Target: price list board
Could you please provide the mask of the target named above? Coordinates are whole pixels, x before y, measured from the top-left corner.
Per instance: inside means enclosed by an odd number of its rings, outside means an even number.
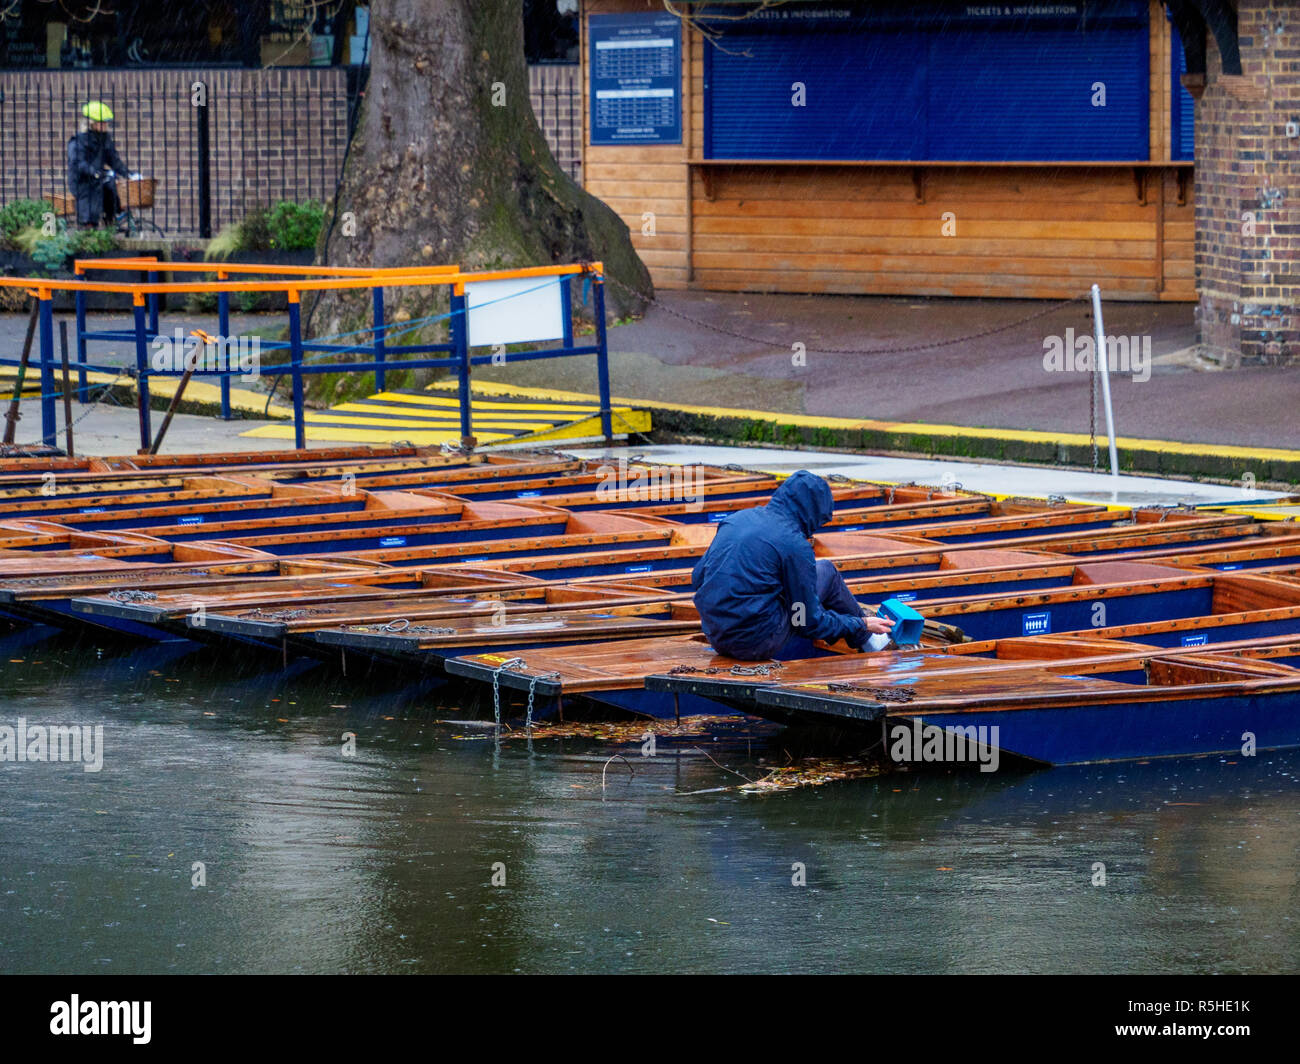
[[[648,13],[644,14],[593,15],[588,18],[591,122],[590,142],[594,145],[681,143],[681,22],[676,16]]]

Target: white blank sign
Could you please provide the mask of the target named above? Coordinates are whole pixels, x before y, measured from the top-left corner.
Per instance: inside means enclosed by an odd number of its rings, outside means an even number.
[[[469,282],[465,284],[468,324],[468,344],[472,347],[561,339],[565,334],[560,286],[568,281],[567,277],[530,277],[501,280]]]

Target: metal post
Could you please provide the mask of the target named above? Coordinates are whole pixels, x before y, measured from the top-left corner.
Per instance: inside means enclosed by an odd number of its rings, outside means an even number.
[[[385,343],[384,332],[385,322],[384,293],[382,287],[375,287],[373,291],[374,360],[381,365],[375,372],[376,391],[384,391],[386,387],[386,372],[382,367],[385,360]]]
[[[160,298],[157,293],[150,293],[148,296],[149,328],[151,335],[157,336],[159,327],[159,306]],[[158,283],[159,274],[155,271],[149,271],[147,275],[148,283],[153,284]]]
[[[229,340],[230,336],[229,321],[229,292],[221,291],[218,295],[219,336],[224,345],[226,352],[230,351]],[[230,379],[228,363],[220,377],[220,391],[221,417],[227,421],[231,419]],[[228,273],[219,270],[217,277],[220,282],[228,279]]]
[[[71,406],[72,398],[70,384],[68,331],[66,319],[60,319],[59,324],[60,352],[61,359],[62,381],[61,389],[65,423],[66,452],[69,457],[74,457],[74,441],[73,420]]]
[[[42,437],[45,445],[57,447],[57,410],[55,388],[52,301],[52,291],[43,288],[38,294],[39,308],[39,336],[42,426]]]
[[[150,409],[148,349],[145,297],[137,292],[133,296],[136,360],[136,379],[140,441],[140,449],[142,453],[147,453],[152,441]]]
[[[303,355],[300,312],[300,293],[292,289],[288,294],[289,332],[291,358],[290,363],[295,429],[295,447],[300,450],[305,448],[305,418],[302,370]]]
[[[208,106],[206,99],[206,87],[205,85],[201,104],[196,108],[197,130],[197,172],[199,221],[200,236],[206,239],[212,237],[211,212],[209,118]]]
[[[1100,372],[1109,446],[1110,463],[1112,476],[1119,476],[1116,439],[1109,381],[1108,351],[1106,341],[1103,321],[1099,286],[1093,283],[1091,290],[1094,318],[1094,337],[1096,348],[1094,372]]]
[[[82,403],[89,402],[89,389],[85,364],[87,360],[87,342],[85,338],[86,326],[86,295],[85,291],[77,290],[74,296],[76,332],[76,357],[79,367],[77,372],[78,378],[78,400]]]
[[[563,319],[563,336],[562,343],[565,348],[571,348],[574,343],[572,316],[572,278],[566,276],[559,279],[561,290],[561,303]]]
[[[613,443],[612,422],[612,407],[606,331],[604,285],[602,276],[596,274],[593,278],[593,309],[598,350],[597,356],[598,366],[602,432],[607,445]]]
[[[451,316],[450,321],[451,339],[458,364],[458,390],[463,447],[474,447],[472,428],[471,368],[468,338],[467,301],[464,294],[456,294],[454,289],[450,301]]]

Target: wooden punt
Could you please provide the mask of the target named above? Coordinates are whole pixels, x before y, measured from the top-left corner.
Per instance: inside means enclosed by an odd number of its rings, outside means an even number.
[[[485,561],[520,585],[540,579],[593,580],[628,579],[669,590],[689,590],[690,570],[712,538],[711,526],[671,526],[649,519],[655,531],[622,535],[622,540],[611,547],[608,537],[550,538],[490,545],[477,559],[467,559],[463,551],[425,548],[362,557],[356,554],[321,554],[310,559],[363,569],[386,569],[394,559],[398,569],[450,566],[480,569]],[[122,561],[105,551],[90,551],[90,555],[46,552],[39,567],[30,557],[8,574],[0,564],[0,602],[20,597],[48,623],[77,623],[69,599],[114,591],[173,589],[191,582],[213,597],[213,610],[241,604],[238,596],[230,603],[219,601],[222,586],[245,578],[259,580],[273,574],[265,554],[255,554],[263,563],[201,565],[182,550],[179,562],[160,545],[146,563]],[[837,533],[813,538],[816,553],[834,560],[846,575],[963,568],[965,561],[986,558],[980,544],[948,550],[921,538],[893,534],[887,537],[858,533]],[[1257,528],[1246,518],[1216,517],[1167,524],[1136,525],[1099,533],[1066,533],[1058,539],[1033,538],[1038,548],[1049,546],[1083,553],[1083,536],[1090,551],[1120,554],[1132,550],[1170,549],[1172,545],[1217,540]],[[283,583],[285,602],[311,598],[311,589],[289,581]],[[391,577],[373,581],[381,587],[403,578]],[[589,515],[580,515],[590,531]]]
[[[0,521],[38,517],[69,525],[100,530],[138,528],[169,523],[188,525],[239,518],[298,518],[314,514],[391,508],[399,504],[408,511],[446,506],[447,492],[467,501],[543,501],[552,506],[549,489],[576,479],[586,479],[585,462],[564,461],[565,471],[554,472],[555,463],[522,463],[419,472],[404,475],[292,481],[236,473],[185,477],[178,486],[150,490],[74,496],[0,499]],[[705,470],[699,473],[701,495],[716,493],[748,498],[754,506],[776,487],[774,479]],[[838,505],[865,498],[883,489],[838,489]],[[630,508],[639,504],[636,498],[611,502],[615,508]],[[548,471],[539,475],[527,472],[536,465]],[[565,494],[564,499],[589,498]],[[593,509],[602,502],[593,496]]]
[[[423,448],[401,447],[362,454],[363,448],[288,453],[313,455],[309,460],[278,461],[275,452],[235,456],[245,460],[203,464],[158,465],[140,469],[125,459],[121,468],[88,472],[46,470],[4,474],[5,463],[0,463],[0,501],[48,498],[49,473],[53,472],[58,497],[145,492],[180,487],[186,478],[199,475],[240,475],[290,483],[309,483],[351,477],[366,487],[383,487],[385,477],[412,477],[414,483],[436,486],[475,481],[482,477],[509,479],[520,474],[535,475],[581,468],[583,461],[567,456],[527,452],[509,455],[447,454]]]
[[[970,550],[1011,548],[1074,555],[1103,555],[1225,542],[1256,534],[1256,525],[1248,518],[1216,516],[1180,519],[1167,524],[1142,521],[1109,529],[1073,531],[1044,535],[1037,531],[1022,538],[1000,538],[948,546],[899,529],[890,529],[887,535],[860,533],[821,533],[812,538],[815,555],[831,560],[845,576],[888,571],[918,573],[936,571],[949,560]],[[683,540],[666,548],[657,546],[623,552],[604,560],[592,557],[574,558],[570,553],[491,558],[491,567],[548,579],[635,579],[641,583],[664,571],[688,569],[701,557],[710,539]],[[713,533],[705,526],[702,531],[706,537]],[[483,557],[471,563],[483,565]]]
[[[144,601],[103,596],[72,600],[71,608],[79,614],[147,623],[172,637],[185,637],[219,642],[225,639],[284,649],[286,639],[294,649],[314,653],[317,645],[297,639],[304,633],[327,627],[380,625],[395,630],[413,625],[415,629],[448,617],[487,617],[498,623],[512,622],[518,615],[561,610],[595,609],[611,604],[669,601],[683,596],[630,584],[570,584],[535,582],[521,586],[489,570],[478,572],[437,570],[426,572],[417,587],[395,587],[385,596],[372,584],[363,589],[354,583],[337,589],[340,594],[285,603],[281,596],[262,595],[263,605],[214,611],[203,594],[179,592]]]
[[[1129,668],[1116,668],[1116,661],[1073,661],[1069,673],[1043,668],[892,676],[864,685],[836,684],[832,690],[796,685],[758,689],[752,712],[772,717],[877,723],[887,750],[910,734],[936,743],[935,752],[957,748],[956,737],[973,739],[1004,754],[1043,764],[1062,765],[1189,755],[1241,754],[1247,741],[1253,751],[1300,747],[1300,639],[1226,652],[1171,653],[1154,650],[1129,658]],[[963,750],[962,759],[973,760],[973,751]]]
[[[493,619],[454,617],[435,625],[358,624],[346,627],[317,629],[301,633],[301,638],[316,643],[319,656],[338,655],[345,661],[348,651],[357,651],[364,657],[394,662],[424,670],[434,668],[447,656],[489,653],[502,649],[508,655],[545,645],[684,633],[699,630],[699,616],[692,605],[674,597],[639,603],[608,603],[595,609],[548,611],[497,624]]]
[[[1259,575],[1182,572],[1121,561],[1090,566],[1092,579],[1114,576],[1114,582],[1072,586],[1070,590],[954,599],[916,605],[922,614],[950,623],[981,639],[949,649],[950,654],[992,652],[998,640],[1025,634],[1006,622],[1007,616],[1038,618],[1045,611],[1059,620],[1055,630],[1089,634],[1099,638],[1138,640],[1151,647],[1184,648],[1300,632],[1300,584]],[[613,706],[660,717],[682,711],[664,692],[714,700],[751,700],[764,675],[771,663],[740,663],[740,673],[730,673],[736,662],[723,663],[702,637],[668,643],[640,641],[611,647],[573,646],[529,655],[515,686],[530,682],[538,674],[553,675],[553,682],[537,691],[548,696],[583,694]],[[875,655],[851,654],[841,646],[816,648],[796,656],[818,659],[781,667],[835,677],[864,669],[905,667],[916,655],[909,650]],[[496,658],[465,655],[443,662],[448,673],[482,680],[500,666]],[[1096,603],[1105,603],[1107,619],[1118,623],[1096,626]],[[673,668],[681,675],[676,682],[661,682]],[[719,712],[715,704],[687,711]],[[727,669],[720,678],[703,670]]]

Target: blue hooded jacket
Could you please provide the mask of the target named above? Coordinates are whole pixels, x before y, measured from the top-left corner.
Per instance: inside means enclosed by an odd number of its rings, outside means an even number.
[[[816,559],[808,538],[833,516],[833,497],[826,480],[802,469],[783,482],[766,505],[736,513],[720,523],[713,542],[693,571],[694,602],[701,616],[703,632],[717,651],[744,660],[770,659],[793,636],[830,641],[842,638],[857,646],[869,634],[862,616],[851,617],[823,609],[817,592]],[[803,603],[804,626],[798,629],[792,625],[795,603]]]

